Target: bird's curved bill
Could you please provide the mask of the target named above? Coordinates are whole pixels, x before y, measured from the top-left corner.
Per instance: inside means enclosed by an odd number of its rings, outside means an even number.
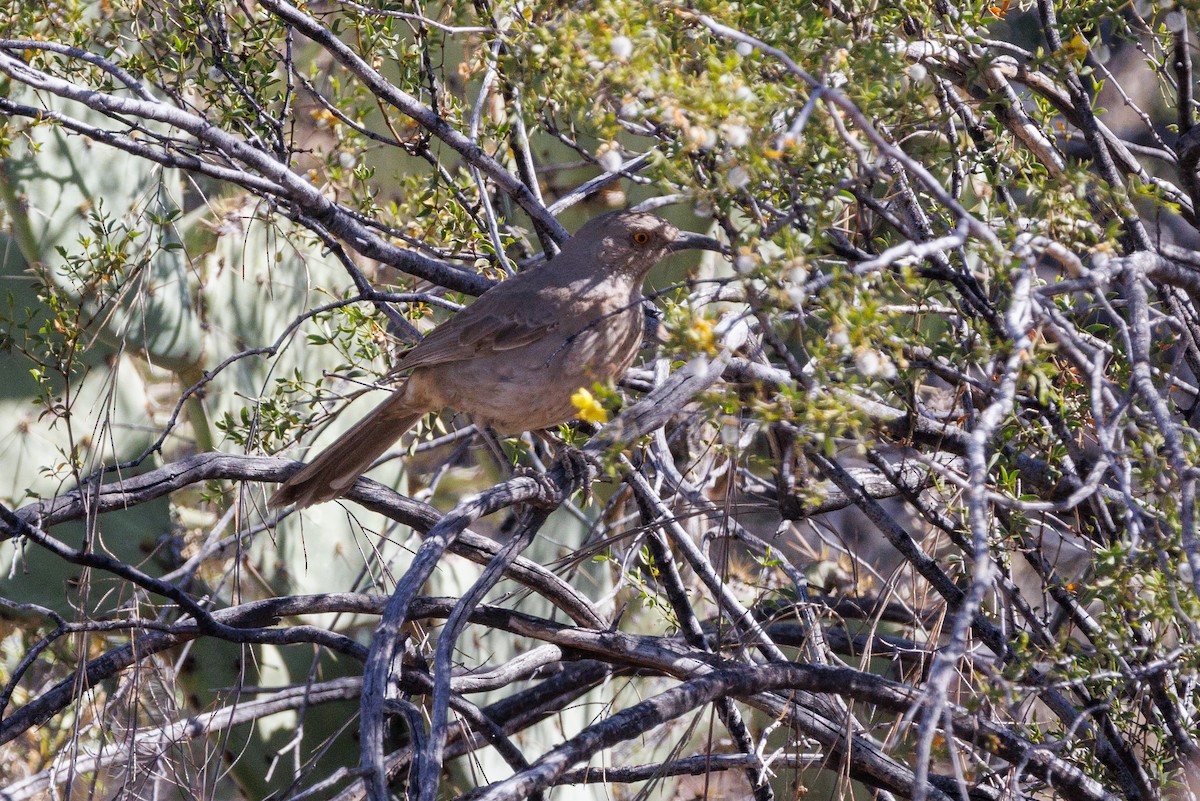
[[[716,239],[689,232],[680,232],[671,244],[669,249],[673,252],[688,250],[710,250],[730,256],[730,249]]]

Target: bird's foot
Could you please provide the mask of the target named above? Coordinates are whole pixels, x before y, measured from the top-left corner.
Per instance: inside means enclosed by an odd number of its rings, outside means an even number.
[[[551,508],[556,507],[567,500],[577,491],[583,491],[583,506],[591,501],[591,483],[599,473],[599,462],[578,449],[569,446],[562,448],[554,464],[547,472],[543,473],[528,467],[519,466],[514,469],[515,476],[532,479],[541,489],[537,500],[531,501],[532,505]]]
[[[531,467],[523,465],[515,465],[512,470],[514,478],[524,478],[533,481],[540,490],[537,496],[525,502],[534,507],[546,509],[556,508],[566,496],[560,486],[549,473],[542,472]]]
[[[600,475],[602,466],[599,459],[571,446],[565,446],[559,453],[556,467],[561,467],[567,480],[565,496],[569,498],[576,491],[583,491],[582,507],[588,505],[592,499],[591,487],[594,480]]]

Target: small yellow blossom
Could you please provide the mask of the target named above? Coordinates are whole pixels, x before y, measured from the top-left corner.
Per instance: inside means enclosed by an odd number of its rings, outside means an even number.
[[[310,116],[318,129],[328,129],[340,121],[330,110],[323,108],[319,108],[311,111]]]
[[[572,404],[577,410],[576,417],[586,422],[597,424],[605,424],[608,420],[608,413],[601,404],[587,388],[580,388],[570,398]]]
[[[696,349],[710,353],[715,351],[715,341],[712,322],[703,318],[698,318],[692,322],[685,335],[689,345]]]
[[[1064,43],[1059,53],[1075,59],[1081,61],[1086,57],[1089,51],[1088,43],[1081,33],[1076,32],[1074,36],[1068,41]]]

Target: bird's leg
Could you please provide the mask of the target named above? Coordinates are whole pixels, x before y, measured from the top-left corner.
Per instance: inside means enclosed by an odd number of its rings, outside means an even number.
[[[476,422],[481,440],[495,461],[499,470],[510,477],[516,474],[512,462],[501,445],[501,438],[491,426],[483,426]]]
[[[570,497],[577,489],[583,492],[582,506],[587,506],[592,500],[591,484],[601,474],[602,466],[598,458],[590,456],[583,451],[570,445],[564,445],[559,452],[556,466],[561,466],[568,481],[565,497]]]
[[[583,506],[591,501],[591,483],[601,472],[600,462],[577,448],[562,444],[560,440],[550,439],[547,432],[537,432],[537,436],[547,443],[558,447],[554,463],[543,471],[524,466],[517,466],[514,471],[516,476],[531,478],[543,489],[542,500],[533,504],[552,507],[566,501],[577,491],[583,491]]]
[[[568,481],[567,498],[579,489],[583,494],[581,507],[588,505],[592,499],[591,485],[598,478],[603,475],[604,467],[602,460],[597,456],[589,455],[561,437],[548,431],[539,431],[537,436],[543,446],[553,454],[554,467],[561,466]],[[596,430],[592,424],[574,421],[575,428],[590,435]]]

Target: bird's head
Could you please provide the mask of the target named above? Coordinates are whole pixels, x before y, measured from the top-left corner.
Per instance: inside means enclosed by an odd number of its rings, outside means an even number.
[[[615,211],[594,218],[581,227],[566,247],[579,253],[594,253],[597,260],[612,272],[621,272],[642,277],[667,254],[681,250],[702,249],[728,253],[728,249],[714,239],[679,230],[672,224],[653,214],[636,211]]]

